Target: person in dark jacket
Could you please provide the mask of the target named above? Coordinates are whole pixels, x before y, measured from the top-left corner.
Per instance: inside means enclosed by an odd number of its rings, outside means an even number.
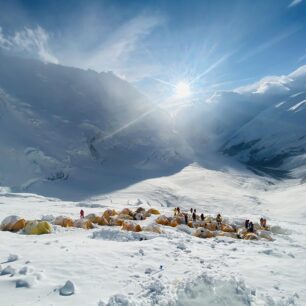
[[[222,221],[222,218],[220,213],[219,213],[216,218],[216,222],[221,225]]]
[[[245,221],[245,228],[248,229],[250,221],[248,219],[246,220]]]
[[[254,227],[253,222],[249,222],[248,228],[248,232],[253,233],[254,233]]]
[[[185,224],[188,225],[188,216],[187,212],[184,216],[185,220]]]

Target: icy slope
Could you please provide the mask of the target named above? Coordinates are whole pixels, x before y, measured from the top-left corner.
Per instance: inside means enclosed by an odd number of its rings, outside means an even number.
[[[182,140],[172,130],[172,124],[167,114],[149,103],[147,99],[129,84],[110,73],[99,73],[38,62],[34,60],[10,57],[0,54],[0,185],[9,186],[17,190],[24,190],[59,196],[62,192],[58,189],[66,190],[63,194],[82,192],[94,193],[96,189],[103,191],[104,182],[102,178],[113,173],[117,178],[133,170],[134,181],[138,177],[147,177],[169,173],[178,169],[185,163],[186,151]],[[123,184],[128,184],[130,177],[122,178]]]
[[[306,93],[291,96],[286,100],[265,110],[241,128],[230,140],[225,146],[223,151],[230,155],[237,155],[240,160],[255,168],[268,173],[280,176],[295,176],[303,178],[306,174],[306,110],[303,106],[306,101]]]
[[[180,131],[197,151],[199,156],[204,157],[207,151],[220,150],[224,153],[237,158],[250,166],[260,174],[267,173],[276,177],[297,177],[303,179],[306,175],[306,66],[303,66],[287,76],[274,76],[265,78],[257,83],[231,91],[223,92],[218,92],[204,102],[185,108],[178,114],[176,125]]]
[[[281,95],[277,101],[271,101],[270,105],[236,131],[223,148],[224,152],[230,155],[236,155],[240,160],[261,171],[278,176],[292,176],[302,178],[306,177],[306,65],[299,69],[288,76],[287,80],[275,82],[260,83],[256,90],[257,93],[267,95],[272,87],[285,91],[287,95]]]

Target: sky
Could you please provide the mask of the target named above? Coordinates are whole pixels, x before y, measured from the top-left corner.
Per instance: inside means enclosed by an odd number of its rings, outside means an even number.
[[[153,100],[157,101],[171,95],[178,84],[187,83],[195,97],[201,97],[218,90],[226,90],[252,83],[266,76],[287,74],[306,63],[306,0],[184,0],[133,0],[91,1],[69,0],[62,1],[0,0],[0,49],[4,52],[22,56],[38,58],[43,61],[98,71],[110,71],[132,83]]]

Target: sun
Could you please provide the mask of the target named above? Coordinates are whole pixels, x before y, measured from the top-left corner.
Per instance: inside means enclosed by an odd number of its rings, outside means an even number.
[[[175,91],[175,96],[178,98],[185,98],[191,95],[191,90],[190,86],[187,82],[183,81],[179,81],[175,86],[174,93]]]

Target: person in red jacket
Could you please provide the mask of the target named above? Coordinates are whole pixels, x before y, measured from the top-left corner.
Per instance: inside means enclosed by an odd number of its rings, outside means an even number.
[[[80,211],[80,218],[84,218],[84,210],[82,208]]]

